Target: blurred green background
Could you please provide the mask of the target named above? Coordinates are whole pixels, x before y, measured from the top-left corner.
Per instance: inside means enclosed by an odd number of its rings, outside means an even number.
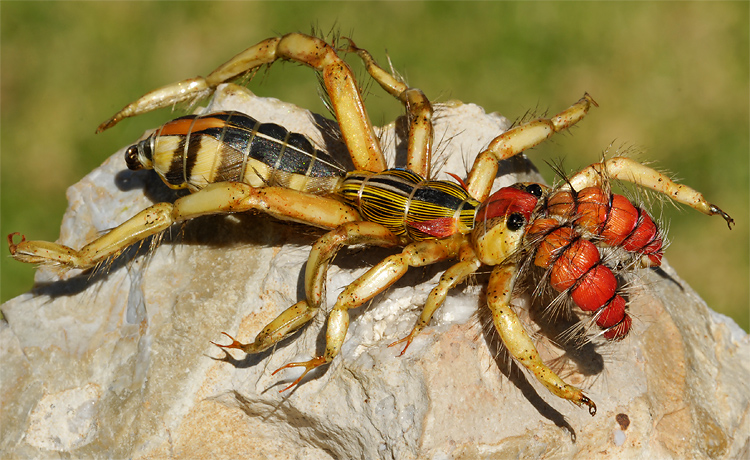
[[[94,135],[95,127],[124,105],[154,87],[208,72],[241,50],[265,38],[286,32],[337,29],[386,64],[386,52],[410,84],[422,88],[430,99],[471,101],[514,120],[530,110],[552,112],[565,108],[588,90],[601,105],[569,135],[559,135],[530,153],[549,182],[554,175],[541,160],[564,157],[568,171],[593,163],[610,144],[636,147],[642,160],[650,160],[699,190],[733,216],[738,224],[730,233],[721,218],[709,218],[687,209],[665,208],[665,219],[671,222],[667,259],[715,310],[731,316],[747,331],[750,238],[748,225],[749,193],[749,8],[747,2],[671,2],[601,3],[597,2],[463,3],[439,2],[345,3],[53,2],[33,3],[4,1],[0,3],[0,72],[1,235],[17,230],[34,239],[56,240],[66,203],[64,191],[118,149],[174,116],[167,110],[125,121],[105,134]],[[276,64],[268,74],[260,74],[249,87],[258,94],[276,97],[325,114],[312,71],[298,66]],[[6,251],[0,261],[2,301],[31,289],[34,268],[9,259]],[[402,111],[396,102],[374,87],[366,102],[375,124],[391,120]],[[361,67],[352,59],[356,73],[362,75]]]

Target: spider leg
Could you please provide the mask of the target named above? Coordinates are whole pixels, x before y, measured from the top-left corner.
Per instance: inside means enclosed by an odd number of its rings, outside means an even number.
[[[349,324],[349,315],[348,310],[360,306],[386,289],[403,276],[410,267],[418,267],[436,263],[443,260],[454,257],[458,254],[459,248],[464,238],[461,234],[454,237],[442,240],[431,240],[412,243],[406,246],[401,253],[390,256],[372,268],[344,289],[329,315],[327,324],[325,353],[309,361],[290,363],[277,370],[293,367],[305,367],[305,374],[316,367],[330,363],[339,353],[345,339]],[[297,384],[301,377],[287,387],[283,391]]]
[[[128,246],[165,230],[173,224],[203,215],[242,212],[255,209],[283,219],[298,221],[325,228],[335,227],[345,222],[360,220],[359,214],[353,209],[336,200],[277,187],[266,187],[254,188],[246,184],[235,182],[224,182],[210,185],[193,194],[177,199],[174,204],[165,202],[156,204],[140,212],[116,228],[78,250],[52,242],[22,240],[16,244],[13,240],[15,233],[8,236],[10,253],[17,260],[22,262],[64,266],[83,269],[92,267],[111,256],[118,254]]]
[[[283,312],[276,318],[263,328],[252,343],[243,344],[225,333],[233,342],[229,345],[214,344],[223,348],[235,348],[240,349],[246,353],[257,353],[265,350],[294,333],[313,318],[317,313],[325,296],[325,286],[326,276],[329,264],[341,247],[346,245],[363,244],[382,246],[393,246],[399,244],[399,239],[392,233],[381,225],[369,222],[348,222],[321,237],[313,246],[306,266],[305,283],[306,299],[298,302]]]
[[[593,164],[572,176],[565,187],[571,187],[575,190],[581,190],[586,187],[601,186],[606,177],[630,182],[668,196],[673,200],[686,205],[706,215],[720,214],[725,220],[730,229],[734,220],[717,206],[706,201],[702,194],[686,185],[676,183],[664,174],[627,157],[615,157],[600,163]]]
[[[318,239],[312,247],[306,267],[305,280],[306,297],[311,306],[318,308],[325,298],[326,277],[329,265],[340,249],[344,246],[359,244],[386,247],[397,246],[400,242],[399,238],[385,227],[376,223],[365,221],[349,222],[342,225]]]
[[[313,319],[319,308],[313,308],[304,300],[295,304],[287,309],[266,325],[251,343],[244,343],[240,342],[225,332],[221,332],[233,342],[228,345],[224,345],[214,342],[210,343],[222,348],[232,348],[239,349],[248,354],[260,353],[293,334],[308,322]]]
[[[350,152],[356,169],[377,172],[386,169],[386,164],[363,102],[352,71],[331,46],[321,39],[297,33],[293,33],[265,40],[241,52],[205,77],[197,77],[168,85],[150,92],[125,107],[99,126],[96,132],[101,132],[113,126],[123,119],[186,101],[195,101],[211,95],[219,84],[234,80],[278,59],[290,60],[312,67],[321,73],[345,142]]]
[[[459,263],[452,266],[444,272],[438,283],[431,291],[416,324],[407,336],[390,344],[390,347],[403,343],[406,343],[400,355],[404,354],[414,339],[424,328],[428,326],[434,313],[443,303],[447,295],[448,291],[458,285],[470,275],[474,273],[482,264],[476,256],[468,243],[466,243],[460,252],[465,255]]]
[[[407,168],[424,177],[429,179],[434,135],[434,131],[432,121],[433,111],[431,103],[420,89],[409,87],[379,66],[369,52],[356,46],[352,40],[347,38],[350,44],[347,51],[356,52],[363,61],[369,74],[378,82],[383,89],[403,103],[407,110],[409,125],[408,133]]]
[[[579,405],[586,404],[592,417],[596,412],[596,405],[581,390],[566,383],[543,363],[535,346],[515,313],[510,306],[510,302],[517,269],[516,265],[499,265],[494,268],[490,278],[487,294],[488,304],[492,313],[494,325],[507,349],[514,358],[534,374],[539,381],[555,395]]]
[[[539,144],[556,133],[569,128],[583,118],[587,113],[592,105],[598,105],[587,92],[582,98],[570,107],[551,118],[541,118],[515,127],[496,137],[484,151],[477,156],[468,177],[468,190],[471,196],[482,202],[487,199],[498,170],[498,162],[516,155]]]

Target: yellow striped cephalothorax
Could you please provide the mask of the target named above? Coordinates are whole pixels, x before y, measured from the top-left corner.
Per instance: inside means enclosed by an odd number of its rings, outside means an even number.
[[[456,233],[466,234],[472,230],[478,201],[470,197],[467,191],[459,185],[452,182],[426,180],[415,172],[405,169],[390,169],[381,173],[357,172],[348,173],[338,193],[344,200],[357,208],[362,216],[368,220],[383,225],[397,235],[405,236],[414,241],[447,237]]]

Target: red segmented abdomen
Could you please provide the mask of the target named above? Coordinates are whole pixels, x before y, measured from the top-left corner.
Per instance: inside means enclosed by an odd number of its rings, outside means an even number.
[[[534,261],[535,265],[550,270],[550,285],[559,292],[569,291],[574,302],[584,311],[595,314],[597,325],[606,330],[603,335],[608,339],[619,339],[624,337],[630,329],[631,319],[625,310],[626,306],[625,299],[619,295],[617,280],[610,268],[603,264],[598,248],[590,241],[582,237],[574,227],[562,225],[554,218],[540,218],[533,222],[526,234],[531,238],[543,238],[536,251]]]
[[[560,191],[551,196],[547,203],[547,213],[567,220],[572,219],[573,223],[580,228],[601,237],[601,242],[613,247],[621,247],[630,252],[640,254],[643,266],[659,266],[661,262],[663,241],[657,226],[645,210],[636,207],[624,196],[604,191],[601,187],[588,187],[577,192]]]

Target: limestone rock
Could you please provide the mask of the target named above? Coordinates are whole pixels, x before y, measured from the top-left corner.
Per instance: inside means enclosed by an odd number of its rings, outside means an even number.
[[[209,341],[225,342],[222,330],[248,342],[268,322],[303,295],[302,276],[309,247],[321,231],[259,215],[203,217],[173,230],[155,250],[132,248],[104,269],[91,273],[38,270],[37,288],[2,305],[2,405],[0,447],[3,458],[274,458],[278,459],[383,458],[746,458],[750,453],[750,338],[732,320],[712,312],[666,263],[661,271],[645,271],[632,289],[633,331],[626,340],[604,347],[569,351],[559,367],[569,383],[584,386],[599,408],[596,417],[549,394],[536,380],[496,357],[497,343],[473,313],[483,308],[483,277],[452,293],[433,321],[401,358],[388,344],[407,334],[445,265],[415,270],[369,305],[353,312],[349,335],[341,353],[327,369],[317,370],[292,391],[278,393],[296,376],[291,369],[272,376],[270,372],[288,362],[308,359],[323,350],[323,316],[274,350],[254,356],[229,358]],[[151,171],[126,171],[122,150],[68,191],[69,207],[62,226],[60,242],[77,248],[153,203],[176,198]],[[436,129],[444,170],[463,175],[476,153],[508,125],[508,121],[470,104],[451,103],[439,108]],[[228,84],[212,100],[210,110],[235,109],[307,134],[330,150],[345,154],[333,139],[323,139],[315,125],[325,120],[278,100],[259,98]],[[329,307],[342,288],[390,252],[355,248],[340,253],[327,279]],[[503,166],[501,184],[539,179],[532,166],[521,157]],[[401,131],[393,123],[381,131],[391,159],[402,146]],[[561,353],[540,334],[540,350],[551,363]]]

